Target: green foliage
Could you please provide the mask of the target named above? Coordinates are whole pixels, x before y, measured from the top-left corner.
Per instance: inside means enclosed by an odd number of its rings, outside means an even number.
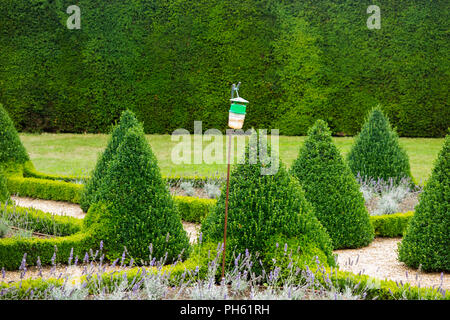
[[[370,221],[374,228],[375,236],[384,237],[402,237],[406,230],[408,224],[415,212],[411,212],[382,215],[374,216],[370,216]]]
[[[7,181],[2,168],[0,168],[0,203],[5,202],[6,202],[10,199],[10,195],[8,190],[7,187]]]
[[[355,141],[348,155],[348,163],[354,175],[359,175],[364,178],[379,180],[379,177],[385,181],[392,179],[394,184],[399,183],[402,178],[412,178],[411,174],[409,160],[408,156],[404,149],[400,147],[397,133],[392,130],[388,119],[379,107],[375,107],[370,113],[367,119]]]
[[[28,266],[36,265],[39,258],[42,265],[52,265],[52,263],[68,263],[69,258],[73,253],[73,260],[77,256],[81,260],[86,253],[99,247],[99,243],[96,243],[89,232],[80,232],[73,235],[62,237],[58,237],[45,239],[37,238],[5,238],[0,241],[0,269],[5,267],[5,270],[18,270],[25,253],[26,253],[26,261]],[[56,258],[52,259],[54,255],[54,253]]]
[[[83,185],[60,181],[33,178],[13,177],[7,177],[7,186],[10,193],[20,196],[25,196],[34,198],[61,201],[65,201],[73,203],[79,203],[81,195],[83,189]]]
[[[191,197],[175,196],[174,201],[177,206],[181,216],[181,219],[184,221],[196,223],[201,223],[217,202],[213,199],[204,199]]]
[[[16,227],[23,226],[36,232],[52,235],[65,236],[71,235],[80,232],[83,224],[81,219],[73,218],[75,217],[57,215],[30,208],[24,208],[10,205],[6,205],[2,208],[0,208],[0,219],[3,219],[7,221],[12,221]]]
[[[107,171],[109,163],[111,162],[119,146],[122,142],[127,131],[131,128],[140,125],[135,116],[131,111],[127,110],[122,113],[122,114],[118,125],[114,128],[109,141],[105,150],[100,156],[96,164],[96,166],[86,184],[84,190],[81,200],[81,207],[83,211],[87,212],[91,204],[96,202],[98,190]]]
[[[380,30],[368,30],[366,9],[374,1],[334,0],[275,1],[203,0],[196,1],[174,0],[96,1],[80,0],[76,3],[82,10],[82,27],[78,30],[68,30],[66,9],[73,2],[41,0],[35,5],[25,0],[5,0],[0,2],[0,98],[20,130],[62,132],[106,132],[126,107],[133,111],[144,124],[146,133],[168,133],[180,127],[193,131],[193,120],[202,119],[205,128],[225,129],[228,109],[222,107],[228,96],[231,83],[244,79],[242,95],[256,107],[246,122],[247,127],[278,127],[283,135],[304,134],[317,118],[326,119],[335,134],[356,134],[367,111],[376,103],[382,103],[401,136],[444,136],[450,117],[448,105],[449,70],[447,25],[449,18],[448,3],[443,0],[428,1],[420,0],[403,1],[387,0],[382,2],[382,26]]]
[[[264,253],[272,244],[273,237],[281,237],[286,241],[295,242],[297,246],[304,247],[309,244],[322,252],[326,259],[323,263],[334,265],[331,242],[325,230],[314,215],[312,207],[306,200],[302,189],[297,181],[289,175],[284,166],[280,162],[278,171],[264,175],[261,169],[270,168],[272,164],[276,166],[277,153],[273,158],[267,158],[271,147],[264,147],[264,142],[261,146],[256,145],[257,134],[253,134],[247,147],[243,164],[235,165],[230,176],[229,203],[227,234],[227,247],[238,252],[243,252],[246,248],[253,254],[258,254],[262,257],[269,256]],[[223,240],[226,191],[223,189],[217,204],[203,222],[202,231],[205,243],[211,241],[215,243]],[[257,259],[255,266],[260,265]]]
[[[12,121],[8,114],[0,102],[0,166],[7,166],[10,164],[23,164],[30,160],[28,155],[20,139]]]
[[[178,211],[158,168],[156,158],[146,140],[141,127],[137,126],[128,130],[111,161],[98,189],[95,207],[93,203],[86,216],[86,228],[94,230],[94,236],[99,241],[104,241],[107,259],[113,260],[121,256],[125,246],[129,257],[136,261],[147,260],[149,253],[149,244],[153,245],[153,256],[159,258],[167,254],[168,261],[175,259],[184,251],[184,255],[188,255],[189,245],[189,240],[183,228]]]
[[[450,271],[450,191],[450,134],[447,135],[442,149],[439,154],[430,178],[419,198],[419,203],[415,208],[415,213],[409,223],[403,240],[399,246],[399,260],[404,262],[409,266],[416,268],[420,266],[423,270],[430,271]]]
[[[373,240],[374,234],[373,228],[370,223],[368,212],[364,205],[364,198],[359,190],[359,186],[352,173],[343,159],[337,148],[332,141],[331,134],[327,124],[322,120],[317,120],[314,126],[310,128],[307,139],[300,149],[298,157],[291,166],[290,173],[298,179],[304,190],[306,199],[313,205],[317,217],[326,229],[332,240],[334,249],[343,248],[354,248],[368,245]]]

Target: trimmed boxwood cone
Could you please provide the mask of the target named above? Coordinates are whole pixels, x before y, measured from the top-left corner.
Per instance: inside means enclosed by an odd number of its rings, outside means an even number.
[[[130,128],[126,133],[106,169],[104,176],[100,182],[95,200],[92,204],[85,218],[85,227],[93,230],[93,237],[98,241],[104,241],[104,246],[107,258],[111,261],[120,258],[126,246],[127,256],[138,262],[141,260],[148,261],[151,252],[154,258],[159,259],[167,254],[167,262],[170,263],[183,253],[185,258],[189,253],[189,240],[182,224],[180,216],[164,180],[161,176],[156,159],[146,139],[141,125]],[[149,251],[150,244],[153,249]]]
[[[22,173],[24,164],[30,161],[28,154],[20,139],[17,131],[14,126],[13,122],[4,108],[2,104],[0,104],[0,166],[5,168],[9,171],[10,170],[19,171],[20,175]]]
[[[343,248],[355,248],[369,245],[374,237],[374,232],[367,209],[365,208],[363,196],[359,190],[359,186],[351,171],[343,159],[339,151],[332,141],[331,132],[326,122],[322,120],[317,120],[314,126],[310,128],[307,139],[300,149],[298,158],[294,162],[290,170],[291,174],[297,178],[305,191],[306,199],[315,207],[315,213],[319,220],[326,229],[332,240],[334,249]]]
[[[80,204],[83,211],[87,212],[91,204],[95,201],[99,186],[106,173],[109,164],[117,150],[118,147],[123,140],[126,132],[131,128],[140,125],[133,112],[126,110],[122,114],[118,125],[114,129],[106,148],[99,158],[89,180],[86,183]]]
[[[404,237],[402,241],[399,245],[399,260],[411,267],[418,268],[419,266],[426,271],[450,271],[450,135],[446,135],[443,147],[439,154],[430,178],[420,196],[418,205],[415,208],[415,212],[409,223]]]
[[[264,167],[270,167],[273,160],[260,155],[270,154],[270,146],[265,150],[261,150],[261,146],[256,145],[258,135],[253,133],[246,149],[244,163],[236,165],[232,170],[230,178],[228,222],[227,233],[227,266],[232,268],[233,252],[237,253],[248,251],[254,255],[258,253],[265,268],[269,268],[272,262],[274,248],[277,243],[281,246],[290,243],[289,250],[296,250],[300,247],[298,254],[302,258],[297,260],[307,264],[314,260],[314,256],[319,256],[321,262],[330,265],[334,265],[331,241],[325,230],[315,216],[311,204],[306,201],[303,191],[296,179],[290,176],[281,162],[278,171],[272,175],[262,175],[260,170]],[[222,190],[220,198],[210,214],[206,218],[202,225],[203,241],[216,243],[223,242],[225,202],[226,191]],[[259,258],[254,261],[254,265],[257,269],[260,264]]]
[[[359,174],[362,178],[378,180],[380,177],[385,181],[392,179],[394,184],[398,183],[404,178],[412,178],[408,156],[404,149],[400,146],[397,133],[392,129],[388,119],[379,107],[375,107],[370,113],[359,134],[356,138],[347,158],[349,166],[355,176]]]

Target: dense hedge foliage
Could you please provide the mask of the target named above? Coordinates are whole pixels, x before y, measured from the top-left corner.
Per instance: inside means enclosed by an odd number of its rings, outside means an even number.
[[[133,110],[144,124],[146,133],[168,133],[181,126],[193,132],[193,120],[202,120],[204,128],[225,129],[228,109],[224,107],[231,83],[243,80],[241,94],[255,106],[245,124],[249,127],[279,127],[282,134],[293,135],[304,134],[317,118],[325,119],[335,134],[356,134],[368,110],[378,103],[384,105],[393,124],[402,136],[444,136],[450,119],[448,104],[449,71],[447,23],[449,19],[448,0],[382,1],[379,5],[381,9],[381,30],[369,30],[366,23],[370,15],[365,11],[374,1],[334,0],[277,1],[241,0],[157,1],[78,0],[77,4],[81,10],[81,30],[69,30],[66,25],[70,0],[52,1],[3,0],[0,4],[0,98],[20,130],[66,132],[106,132],[125,108]]]
[[[415,208],[415,213],[408,225],[406,233],[399,247],[399,260],[404,262],[408,265],[416,268],[420,266],[423,270],[436,271],[450,271],[450,133],[445,139],[443,147],[439,154],[430,178],[419,198],[419,203]]]
[[[374,232],[369,220],[369,215],[364,203],[364,198],[359,190],[359,186],[351,171],[332,140],[330,130],[326,122],[318,119],[308,132],[308,136],[301,148],[298,156],[291,166],[290,173],[298,179],[304,190],[306,199],[313,205],[317,217],[326,229],[332,240],[334,249],[363,247],[370,244],[374,237]]]
[[[238,164],[233,168],[230,179],[229,192],[229,201],[227,233],[227,247],[230,251],[243,252],[247,249],[254,254],[258,253],[265,264],[271,264],[272,255],[270,249],[276,241],[281,244],[290,242],[296,249],[299,245],[301,255],[312,258],[318,251],[325,259],[321,261],[327,264],[334,265],[331,240],[323,227],[314,215],[312,206],[305,198],[304,193],[298,182],[290,176],[284,166],[280,162],[278,171],[274,174],[263,175],[261,170],[275,165],[273,158],[269,158],[270,147],[266,148],[256,143],[258,137],[256,133],[251,136],[249,144],[246,149],[243,164]],[[223,240],[226,191],[223,189],[216,205],[203,222],[201,231],[205,242],[210,241],[216,243]],[[255,266],[259,265],[259,261],[255,260]]]
[[[45,234],[61,236],[68,236],[80,232],[83,224],[81,219],[68,216],[63,216],[44,212],[40,210],[9,205],[5,205],[0,210],[0,218],[3,218],[7,220],[14,221],[21,225],[26,225],[27,229],[31,229],[35,232],[39,232]]]
[[[393,179],[394,184],[399,183],[402,178],[412,178],[410,169],[409,158],[405,150],[399,144],[398,135],[391,127],[388,119],[380,108],[376,107],[370,113],[358,136],[357,136],[351,149],[347,156],[349,166],[355,176],[359,175],[364,178],[377,180],[380,178],[386,181]]]
[[[7,167],[13,165],[22,165],[30,160],[28,154],[25,149],[20,139],[17,131],[12,120],[11,119],[1,103],[0,104],[0,167]]]
[[[375,236],[384,237],[402,237],[407,229],[407,226],[411,218],[415,214],[411,210],[410,212],[402,213],[388,214],[384,215],[370,216],[370,221],[374,228]]]
[[[179,196],[175,196],[174,201],[177,206],[180,213],[181,219],[184,221],[196,223],[201,223],[215,205],[217,200],[213,199],[204,199],[191,197]]]
[[[189,240],[181,222],[178,210],[161,175],[154,155],[141,127],[135,126],[127,131],[108,166],[98,188],[98,193],[87,214],[85,223],[86,227],[96,230],[92,233],[98,241],[103,240],[106,248],[106,257],[111,260],[121,257],[125,246],[129,257],[133,257],[134,261],[147,260],[149,253],[149,245],[153,245],[153,256],[159,258],[167,254],[168,261],[175,259],[184,251],[186,256],[189,252]]]
[[[71,256],[73,261],[77,256],[80,260],[92,249],[94,253],[99,247],[99,242],[95,242],[94,239],[89,232],[79,232],[69,236],[44,239],[40,238],[5,238],[0,240],[0,268],[5,268],[5,270],[18,270],[25,255],[27,265],[31,266],[39,264],[43,265],[50,265],[58,263],[68,263]]]
[[[8,190],[7,187],[7,181],[2,168],[0,166],[0,203],[5,202],[6,202],[10,199],[10,195]]]
[[[139,124],[133,113],[127,110],[122,113],[119,124],[115,128],[112,133],[110,139],[104,152],[100,156],[92,173],[89,180],[87,180],[81,200],[81,207],[83,211],[87,212],[91,204],[96,202],[97,193],[103,179],[106,174],[109,165],[116,153],[119,146],[122,142],[127,131],[134,126],[139,126]]]
[[[33,178],[27,178],[12,176],[14,177],[7,177],[7,186],[10,193],[15,195],[43,199],[59,201],[65,201],[79,204],[83,189],[83,185],[68,182]]]

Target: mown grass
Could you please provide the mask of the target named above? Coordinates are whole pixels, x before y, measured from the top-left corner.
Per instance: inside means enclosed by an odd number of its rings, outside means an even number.
[[[101,134],[19,134],[35,166],[39,171],[52,174],[70,174],[77,175],[88,174],[94,168],[97,158],[107,144],[108,135]],[[226,164],[209,164],[205,163],[195,164],[175,164],[172,160],[172,150],[179,142],[171,140],[171,135],[147,135],[148,140],[156,156],[163,175],[199,175],[206,176],[216,174],[224,176],[226,172]],[[400,138],[400,142],[409,155],[413,175],[418,181],[425,181],[430,175],[434,161],[443,143],[444,139],[414,138]],[[297,156],[299,148],[304,141],[306,137],[297,137],[279,136],[279,147],[281,160],[289,167]],[[353,142],[353,137],[333,137],[334,141],[344,157],[349,151]],[[203,142],[203,149],[212,142]],[[194,150],[194,140],[192,139],[191,150]],[[226,142],[224,136],[223,145],[225,151]],[[227,155],[224,150],[223,155]]]

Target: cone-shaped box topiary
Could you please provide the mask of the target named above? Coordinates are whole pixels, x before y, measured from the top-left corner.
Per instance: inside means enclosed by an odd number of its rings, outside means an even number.
[[[109,141],[105,150],[100,156],[92,173],[90,178],[86,183],[83,194],[81,198],[80,205],[83,211],[87,212],[90,206],[96,199],[98,189],[101,182],[106,173],[109,164],[117,150],[118,147],[123,140],[128,129],[140,125],[133,112],[126,110],[122,114],[118,125],[114,128]]]
[[[271,175],[262,175],[262,169],[271,167],[275,158],[268,157],[270,146],[257,144],[257,134],[253,133],[245,152],[245,159],[234,167],[230,175],[229,202],[227,233],[227,261],[232,261],[232,253],[241,253],[248,249],[254,256],[258,253],[265,268],[269,268],[273,257],[273,251],[277,243],[282,247],[287,243],[301,257],[301,261],[307,264],[317,256],[323,264],[334,265],[331,241],[325,230],[315,216],[311,204],[306,201],[303,190],[296,179],[290,176],[280,161],[278,171],[274,170]],[[223,189],[216,205],[205,219],[201,229],[204,242],[223,242],[226,190]],[[257,268],[260,263],[259,257],[254,264]]]
[[[126,247],[128,256],[137,261],[143,260],[147,262],[150,254],[149,246],[152,245],[152,255],[159,259],[167,253],[167,262],[171,262],[183,252],[185,257],[189,250],[189,240],[182,224],[180,216],[167,187],[161,176],[156,159],[145,136],[141,125],[128,129],[106,169],[97,191],[96,202],[92,204],[85,218],[85,227],[93,229],[93,237],[98,241],[103,241],[107,259],[111,261],[120,257]]]
[[[372,110],[355,141],[349,153],[347,158],[350,168],[355,176],[359,174],[362,178],[379,180],[377,179],[381,178],[385,181],[392,179],[394,184],[399,183],[402,178],[412,178],[410,170],[409,158],[406,152],[400,147],[397,133],[392,129],[388,119],[378,106]]]
[[[331,132],[326,122],[322,120],[318,120],[309,130],[307,139],[300,149],[298,158],[293,162],[290,173],[298,179],[305,192],[306,199],[315,207],[315,213],[319,220],[326,229],[332,240],[334,249],[345,248],[355,248],[365,246],[371,243],[374,237],[374,231],[369,219],[369,215],[364,203],[364,198],[359,190],[359,186],[349,167],[345,162],[331,138]]]
[[[411,267],[418,268],[419,266],[426,271],[450,271],[450,135],[446,135],[443,147],[439,154],[430,178],[420,196],[418,205],[415,208],[415,212],[409,223],[404,237],[399,246],[399,260]]]
[[[0,165],[6,170],[5,175],[10,171],[17,173],[22,174],[23,170],[23,166],[28,163],[31,164],[28,154],[20,139],[17,131],[14,126],[13,122],[4,108],[2,104],[0,104]]]

